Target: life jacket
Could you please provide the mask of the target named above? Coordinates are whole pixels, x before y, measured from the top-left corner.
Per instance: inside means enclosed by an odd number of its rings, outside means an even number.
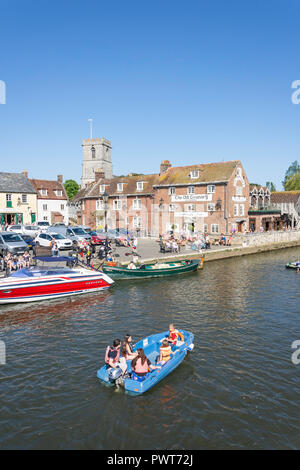
[[[164,360],[168,360],[170,359],[170,355],[172,350],[171,351],[171,346],[163,346],[160,349],[161,354],[162,352],[162,359]]]
[[[109,364],[109,360],[111,359],[109,356],[109,352],[117,351],[117,355],[116,356],[113,360],[113,364],[114,363],[118,362],[120,353],[120,349],[117,350],[117,349],[112,346],[108,346],[106,350],[105,357],[105,363],[108,364]]]
[[[146,359],[144,363],[142,366],[142,362],[140,358],[138,358],[136,362],[135,369],[134,367],[134,372],[141,374],[147,373],[148,371],[148,363]]]

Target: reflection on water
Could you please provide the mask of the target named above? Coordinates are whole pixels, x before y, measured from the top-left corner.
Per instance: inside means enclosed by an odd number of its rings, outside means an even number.
[[[210,263],[201,272],[173,278],[118,282],[110,291],[45,303],[0,307],[0,339],[5,341],[7,349],[7,365],[0,367],[0,448],[148,449],[239,448],[300,448],[298,416],[299,410],[299,368],[291,363],[291,343],[300,338],[299,299],[300,274],[285,269],[285,262],[296,256],[298,250],[294,249]],[[195,349],[174,372],[143,396],[131,397],[122,390],[105,386],[96,379],[96,371],[102,365],[106,346],[115,338],[130,333],[136,341],[149,334],[167,329],[171,320],[179,327],[193,331],[195,338]]]

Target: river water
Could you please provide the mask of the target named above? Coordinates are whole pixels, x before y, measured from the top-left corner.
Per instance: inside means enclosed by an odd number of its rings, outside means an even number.
[[[114,287],[105,293],[80,296],[71,299],[35,304],[0,307],[0,340],[5,341],[7,354],[6,365],[0,366],[0,448],[7,449],[269,449],[300,449],[300,366],[292,363],[292,342],[300,339],[299,289],[300,273],[285,269],[285,261],[297,258],[300,249],[289,249],[275,252],[208,263],[201,272],[174,278],[116,282]],[[137,340],[147,335],[167,329],[171,320],[180,328],[191,330],[195,336],[195,349],[173,373],[144,395],[135,397],[105,386],[96,379],[96,371],[102,365],[106,346],[115,337],[122,337],[128,332]]]

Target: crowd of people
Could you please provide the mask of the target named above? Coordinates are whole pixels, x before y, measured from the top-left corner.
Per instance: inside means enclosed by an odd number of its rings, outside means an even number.
[[[4,269],[7,271],[17,271],[17,270],[30,267],[30,255],[28,251],[24,251],[26,252],[22,255],[16,256],[18,255],[12,255],[9,251],[4,257]]]
[[[199,232],[192,235],[187,235],[184,229],[176,238],[173,232],[163,234],[159,236],[159,241],[162,248],[166,251],[173,253],[180,253],[182,247],[188,244],[195,250],[205,250],[210,249],[212,244],[222,246],[231,246],[232,237],[232,233],[227,236],[223,233],[211,239],[208,233],[203,232]]]
[[[179,351],[176,347],[178,341],[181,337],[181,335],[172,323],[169,327],[169,334],[166,338],[162,340],[159,353],[154,364],[147,357],[143,349],[139,347],[135,352],[132,343],[132,336],[127,333],[122,344],[121,339],[115,339],[112,345],[106,348],[105,357],[105,362],[107,369],[111,368],[113,369],[120,368],[124,377],[128,372],[127,362],[130,361],[130,367],[131,371],[129,375],[133,380],[141,381],[145,379],[150,371],[155,369],[159,369],[171,359],[171,357]]]

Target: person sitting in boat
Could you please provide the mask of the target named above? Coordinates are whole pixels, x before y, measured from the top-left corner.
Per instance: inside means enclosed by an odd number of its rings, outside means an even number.
[[[147,377],[149,370],[159,369],[162,367],[160,366],[156,366],[152,365],[150,361],[146,356],[144,351],[141,347],[137,351],[137,356],[133,359],[131,363],[132,375],[132,379],[135,380],[142,381]]]
[[[126,360],[124,357],[120,357],[121,342],[120,339],[115,339],[113,342],[113,346],[108,346],[106,350],[105,357],[105,363],[107,368],[111,367],[115,369],[115,368],[120,367],[122,371],[123,375],[126,372],[127,368]]]
[[[165,338],[162,342],[160,349],[160,355],[158,361],[162,366],[164,364],[171,359],[171,354],[175,354],[178,350],[178,349],[173,352],[172,351],[171,346],[168,340],[166,339]]]
[[[127,360],[133,360],[138,354],[137,352],[133,352],[132,342],[132,338],[131,335],[127,334],[124,339],[124,341],[122,347],[122,353],[123,357]]]
[[[128,266],[127,268],[130,269],[137,269],[136,266],[133,261],[131,261]]]
[[[179,336],[178,331],[179,330],[175,329],[174,324],[170,324],[169,327],[169,333],[168,342],[175,346],[176,346],[178,339]]]

